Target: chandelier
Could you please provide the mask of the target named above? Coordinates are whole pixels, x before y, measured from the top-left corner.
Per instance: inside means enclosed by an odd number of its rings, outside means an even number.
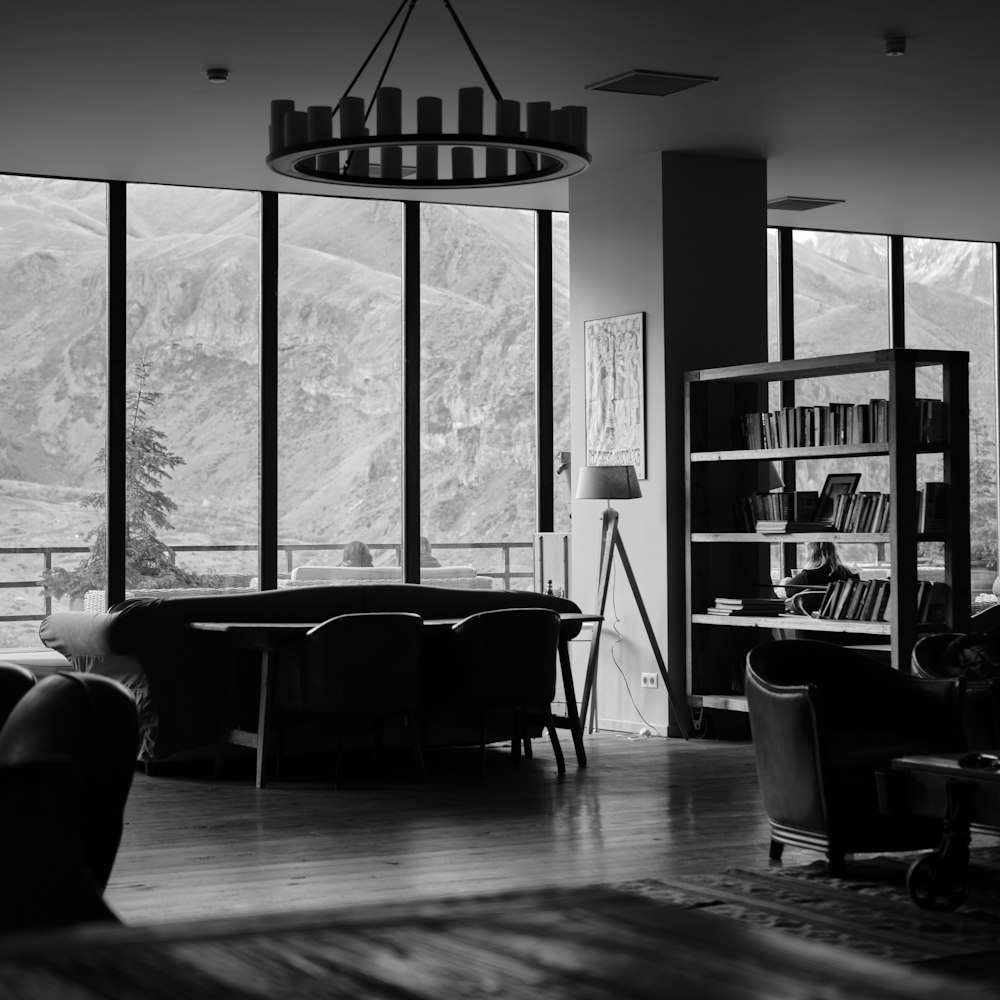
[[[443,132],[443,99],[431,95],[417,98],[415,111],[416,131],[404,132],[402,121],[402,89],[382,85],[417,0],[403,0],[336,106],[312,106],[299,111],[292,100],[272,100],[267,163],[272,170],[289,177],[341,185],[427,189],[451,189],[513,186],[567,177],[586,169],[591,160],[586,150],[586,107],[570,106],[553,110],[549,102],[527,102],[522,123],[521,102],[503,99],[449,1],[443,1],[486,83],[494,103],[494,131],[485,131],[483,87],[462,87],[457,94],[457,132]],[[400,23],[371,100],[349,94],[399,19]],[[373,110],[375,115],[374,130],[370,127]]]

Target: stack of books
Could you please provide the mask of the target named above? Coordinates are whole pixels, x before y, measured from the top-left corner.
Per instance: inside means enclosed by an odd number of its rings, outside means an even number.
[[[776,616],[782,614],[785,610],[785,599],[773,598],[735,598],[717,597],[714,606],[707,608],[709,614],[724,616],[729,615],[760,616]]]
[[[756,533],[767,534],[787,534],[807,532],[818,532],[834,530],[829,521],[766,520],[757,520],[755,524]]]

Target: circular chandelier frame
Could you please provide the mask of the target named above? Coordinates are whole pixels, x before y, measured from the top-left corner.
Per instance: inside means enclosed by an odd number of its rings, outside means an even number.
[[[410,133],[401,130],[400,90],[381,87],[417,0],[403,0],[335,108],[314,106],[298,111],[292,101],[272,101],[267,165],[272,171],[294,179],[357,187],[439,189],[495,188],[568,178],[586,169],[592,161],[586,149],[586,108],[575,106],[553,111],[548,103],[527,104],[527,128],[521,131],[519,102],[504,101],[449,0],[442,0],[481,72],[496,103],[496,135],[483,131],[482,88],[468,87],[459,91],[458,132],[440,132],[441,102],[436,98],[422,98],[418,105],[418,130]],[[367,109],[361,98],[348,95],[404,10],[407,8]],[[440,152],[451,149],[451,175],[439,176]],[[417,149],[417,166],[401,164],[402,149]],[[425,124],[420,103],[435,103],[430,126]],[[378,126],[374,135],[366,125],[378,105]],[[341,136],[333,135],[333,122],[339,115]],[[380,163],[372,163],[369,155],[372,150],[380,153]],[[436,148],[437,155],[426,156],[428,147]]]
[[[431,189],[437,188],[458,189],[498,187],[547,181],[569,177],[589,167],[590,157],[585,152],[560,144],[532,141],[525,138],[458,133],[427,135],[417,133],[312,142],[288,148],[267,157],[267,164],[275,172],[293,178],[364,187],[395,187],[408,186]],[[516,171],[500,176],[483,175],[464,178],[418,178],[412,173],[393,178],[379,175],[351,175],[346,164],[335,171],[325,171],[317,167],[317,157],[326,154],[348,153],[348,159],[354,151],[421,146],[485,148],[503,150],[514,153]]]

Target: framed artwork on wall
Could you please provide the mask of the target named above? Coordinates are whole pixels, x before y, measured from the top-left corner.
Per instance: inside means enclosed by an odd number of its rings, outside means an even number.
[[[638,479],[645,480],[644,357],[644,312],[585,321],[585,378],[586,464],[591,466],[634,465]]]

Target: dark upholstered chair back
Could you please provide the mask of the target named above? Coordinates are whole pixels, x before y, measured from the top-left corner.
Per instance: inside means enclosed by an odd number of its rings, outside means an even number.
[[[795,639],[763,643],[747,654],[748,673],[753,673],[754,684],[787,689],[810,689],[810,700],[822,724],[840,731],[847,729],[879,731],[890,722],[895,731],[919,736],[938,732],[954,718],[942,710],[945,701],[955,713],[958,709],[958,689],[952,684],[917,682],[914,677],[874,661],[860,652],[824,641]],[[905,713],[893,712],[893,706],[905,706]]]
[[[519,759],[522,744],[526,757],[532,754],[528,723],[536,719],[547,729],[560,775],[565,773],[565,764],[551,712],[555,689],[556,666],[561,623],[557,612],[547,608],[520,608],[490,611],[472,615],[452,627],[457,668],[449,699],[479,720],[481,768],[485,774],[485,750],[490,714],[498,710],[510,716],[513,722],[512,752],[515,761]]]
[[[404,613],[341,614],[308,631],[299,656],[279,670],[279,703],[283,707],[315,714],[342,715],[389,715],[413,712],[417,710],[420,682],[419,673],[423,624],[420,615]]]
[[[339,788],[343,766],[344,731],[349,720],[362,720],[371,725],[376,749],[381,745],[384,719],[400,716],[406,728],[416,766],[421,776],[426,774],[422,750],[421,693],[421,652],[424,628],[421,616],[413,613],[372,613],[338,615],[309,630],[297,651],[279,662],[277,687],[279,708],[286,714],[328,717],[334,721],[337,744],[335,783]]]
[[[465,701],[512,705],[549,706],[554,698],[560,622],[557,612],[541,608],[491,610],[473,615],[452,627],[460,644],[456,652],[468,666],[459,696]]]
[[[105,890],[120,842],[124,809],[132,781],[138,742],[137,714],[133,697],[121,684],[99,675],[68,673],[51,674],[32,687],[14,707],[0,731],[0,767],[64,761],[69,763],[72,783],[77,795],[79,829],[61,831],[60,836],[78,839],[82,860],[100,891]]]

